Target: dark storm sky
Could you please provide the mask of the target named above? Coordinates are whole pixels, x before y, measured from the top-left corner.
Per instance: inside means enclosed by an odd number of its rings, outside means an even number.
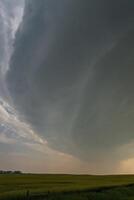
[[[49,146],[53,149],[70,154],[83,160],[94,161],[114,156],[115,161],[123,157],[117,153],[119,148],[132,142],[134,138],[134,40],[134,0],[38,0],[29,0],[26,4],[24,18],[16,37],[14,48],[14,52],[11,60],[10,69],[7,75],[7,84],[15,106],[21,118],[31,125],[34,131],[47,140]]]

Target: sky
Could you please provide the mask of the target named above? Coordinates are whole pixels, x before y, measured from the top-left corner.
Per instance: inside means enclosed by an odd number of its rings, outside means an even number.
[[[124,173],[134,173],[133,165],[134,161],[134,127],[133,123],[134,115],[134,96],[133,81],[134,70],[133,66],[134,60],[134,26],[134,4],[133,0],[72,0],[25,0],[25,6],[23,0],[14,1],[4,0],[0,0],[0,7],[2,15],[0,15],[0,22],[3,26],[3,38],[0,38],[0,42],[5,41],[3,45],[5,51],[0,50],[1,54],[0,61],[0,161],[0,168],[20,170],[27,172],[46,173],[78,173],[101,174]],[[9,13],[9,1],[13,5]]]

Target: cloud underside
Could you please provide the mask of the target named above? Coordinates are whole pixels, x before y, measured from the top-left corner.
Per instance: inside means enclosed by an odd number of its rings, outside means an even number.
[[[134,138],[134,127],[133,123],[134,115],[134,69],[133,65],[134,61],[134,29],[133,25],[134,19],[134,2],[123,0],[102,0],[101,2],[98,0],[91,1],[87,0],[59,0],[39,1],[33,0],[31,4],[26,4],[24,19],[16,37],[15,48],[11,62],[10,69],[7,75],[7,84],[15,106],[22,118],[33,127],[33,129],[47,140],[49,145],[53,148],[79,157],[79,158],[92,160],[112,156],[118,159],[118,149],[122,146],[131,142]]]

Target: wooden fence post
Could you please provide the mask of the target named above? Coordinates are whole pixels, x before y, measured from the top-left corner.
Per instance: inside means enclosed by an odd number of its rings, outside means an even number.
[[[29,190],[27,190],[26,195],[26,200],[30,200],[30,194]]]

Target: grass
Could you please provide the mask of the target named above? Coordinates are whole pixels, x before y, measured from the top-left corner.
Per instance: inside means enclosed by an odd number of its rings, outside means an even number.
[[[45,175],[23,174],[21,175],[0,175],[0,200],[24,200],[29,198],[27,192],[28,191],[30,192],[30,196],[32,196],[32,199],[44,199],[58,200],[62,199],[73,200],[78,199],[76,200],[99,199],[109,199],[114,195],[113,199],[120,199],[119,196],[123,199],[126,195],[126,199],[134,199],[134,185],[126,186],[130,184],[134,184],[134,175],[125,175],[103,176],[99,176],[77,175]],[[115,188],[114,186],[120,186]]]

